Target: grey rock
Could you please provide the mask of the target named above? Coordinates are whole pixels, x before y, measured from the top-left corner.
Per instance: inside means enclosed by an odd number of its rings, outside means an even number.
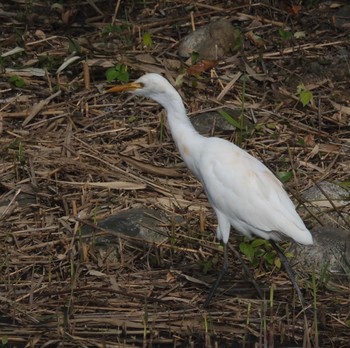
[[[200,59],[204,59],[215,60],[235,51],[241,47],[242,43],[242,38],[239,30],[233,27],[230,21],[226,20],[219,20],[211,23],[196,30],[184,38],[179,45],[178,54],[183,57],[189,57],[194,52],[198,53]]]
[[[305,270],[311,270],[320,273],[327,271],[331,274],[346,274],[350,276],[350,235],[343,230],[335,227],[323,226],[318,226],[317,229],[313,229],[312,233],[314,240],[314,246],[301,246],[293,243],[288,250],[293,254],[293,260],[296,264],[295,267]]]
[[[152,209],[144,209],[134,208],[108,217],[98,222],[97,221],[97,226],[104,229],[108,232],[102,236],[97,235],[95,239],[95,245],[102,247],[112,245],[118,243],[118,232],[132,237],[136,237],[153,242],[161,242],[167,239],[167,233],[168,229],[166,226],[170,224],[170,220],[164,212]],[[82,230],[82,234],[88,234],[93,231],[93,227],[89,226],[84,226]]]
[[[300,267],[322,272],[326,269],[332,273],[350,274],[350,237],[349,224],[345,223],[349,220],[350,213],[348,208],[350,203],[349,195],[349,191],[331,182],[323,182],[314,186],[303,194],[304,200],[311,204],[307,204],[309,210],[316,215],[319,221],[315,223],[311,230],[314,241],[314,246],[302,246],[294,244],[290,247],[290,251],[294,255],[294,259]],[[333,204],[342,215],[342,219],[333,208]]]
[[[220,132],[230,130],[235,130],[235,127],[228,122],[219,112],[218,110],[214,111],[211,111],[195,115],[195,116],[191,117],[191,121],[193,125],[198,132],[202,134],[210,134],[213,130],[214,132],[218,131]],[[241,113],[240,109],[234,109],[236,110],[224,108],[221,109],[227,113],[237,121]]]

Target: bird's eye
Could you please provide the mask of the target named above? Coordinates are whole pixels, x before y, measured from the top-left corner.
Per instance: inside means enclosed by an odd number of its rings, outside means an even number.
[[[141,82],[139,84],[141,88],[144,88],[145,86],[145,84]]]

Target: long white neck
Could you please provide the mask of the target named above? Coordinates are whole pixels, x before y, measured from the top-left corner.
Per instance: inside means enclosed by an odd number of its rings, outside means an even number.
[[[185,108],[181,98],[177,91],[174,88],[172,91],[156,97],[152,98],[162,105],[166,109],[168,122],[171,130],[172,136],[181,155],[186,164],[193,173],[198,176],[198,173],[194,159],[200,157],[193,154],[202,149],[204,140],[205,138],[198,133],[195,129],[187,116]]]

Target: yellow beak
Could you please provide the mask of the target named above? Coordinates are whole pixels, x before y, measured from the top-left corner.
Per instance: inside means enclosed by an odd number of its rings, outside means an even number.
[[[134,91],[143,87],[142,84],[133,82],[123,85],[118,85],[111,88],[106,91],[108,93],[117,93],[125,91]]]

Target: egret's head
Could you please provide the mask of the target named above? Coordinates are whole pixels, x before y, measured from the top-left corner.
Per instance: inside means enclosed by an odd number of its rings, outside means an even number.
[[[144,75],[135,81],[124,85],[121,85],[110,88],[107,92],[118,92],[127,91],[136,95],[145,97],[150,98],[158,102],[164,106],[167,104],[167,100],[171,99],[174,94],[178,95],[178,94],[172,85],[165,78],[158,74],[154,73],[150,73]]]

